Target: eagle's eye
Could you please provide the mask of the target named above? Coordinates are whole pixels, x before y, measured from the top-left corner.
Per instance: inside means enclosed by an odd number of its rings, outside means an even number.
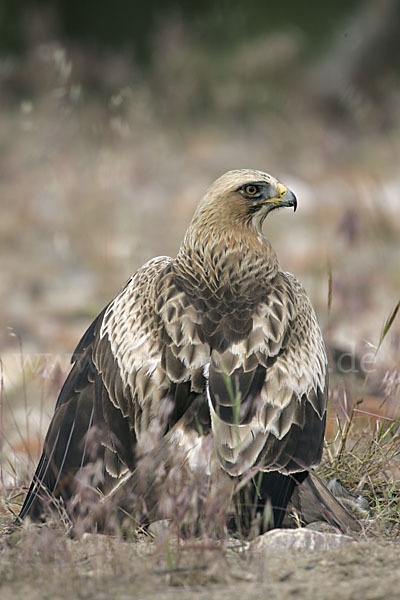
[[[254,185],[250,184],[250,185],[245,186],[244,190],[246,194],[247,194],[250,196],[255,196],[259,191],[258,187]]]

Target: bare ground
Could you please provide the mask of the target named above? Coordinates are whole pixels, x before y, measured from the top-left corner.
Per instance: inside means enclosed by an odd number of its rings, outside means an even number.
[[[48,598],[89,598],[122,600],[126,598],[173,598],[177,600],[217,597],[222,599],[267,598],[349,599],[369,600],[398,598],[400,577],[400,544],[374,540],[358,541],[335,549],[310,551],[262,551],[240,550],[236,542],[228,543],[224,549],[195,542],[175,548],[144,540],[137,542],[125,542],[99,535],[87,535],[80,541],[68,539],[48,529],[33,531],[2,540],[0,574],[2,599],[25,598],[29,600]]]

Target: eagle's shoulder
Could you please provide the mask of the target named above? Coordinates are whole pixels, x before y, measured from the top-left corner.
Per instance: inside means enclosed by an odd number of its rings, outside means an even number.
[[[202,334],[201,317],[179,284],[172,268],[173,259],[166,257],[159,257],[148,262],[136,272],[105,310],[97,338],[93,346],[93,361],[109,394],[110,400],[129,420],[137,435],[147,429],[152,420],[160,415],[160,411],[168,399],[179,404],[182,393],[182,384],[188,385],[188,395],[201,392],[203,385],[202,369],[209,359],[210,349]]]
[[[111,402],[125,415],[136,421],[140,416],[132,414],[132,410],[137,409],[131,399],[135,399],[141,413],[141,407],[154,389],[162,386],[165,373],[160,368],[162,348],[161,347],[160,322],[155,310],[160,279],[168,269],[173,259],[163,256],[149,261],[136,271],[121,290],[104,310],[96,339],[93,344],[92,357],[97,371],[100,375],[109,395]]]

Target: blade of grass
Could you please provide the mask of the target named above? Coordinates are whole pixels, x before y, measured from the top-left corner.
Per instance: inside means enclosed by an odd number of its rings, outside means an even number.
[[[332,272],[332,266],[331,262],[330,257],[328,257],[327,262],[328,282],[328,296],[327,305],[328,315],[330,314],[332,303],[332,291],[333,287]]]
[[[389,316],[385,322],[381,332],[379,341],[375,354],[376,355],[385,338],[389,331],[395,319],[400,308],[400,300],[399,300],[392,312]]]

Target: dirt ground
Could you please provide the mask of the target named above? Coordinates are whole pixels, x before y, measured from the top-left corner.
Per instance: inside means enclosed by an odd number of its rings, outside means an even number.
[[[16,539],[3,539],[1,543],[0,579],[0,593],[3,600],[22,598],[29,600],[48,598],[127,599],[173,598],[179,600],[216,597],[230,600],[266,598],[283,600],[287,598],[377,600],[381,598],[386,600],[399,598],[400,570],[400,544],[371,540],[353,542],[341,547],[328,550],[306,551],[261,551],[241,550],[234,542],[222,550],[210,544],[182,546],[178,549],[148,541],[124,542],[99,535],[88,535],[79,541],[61,537],[54,532],[45,529],[41,531],[27,531]]]

